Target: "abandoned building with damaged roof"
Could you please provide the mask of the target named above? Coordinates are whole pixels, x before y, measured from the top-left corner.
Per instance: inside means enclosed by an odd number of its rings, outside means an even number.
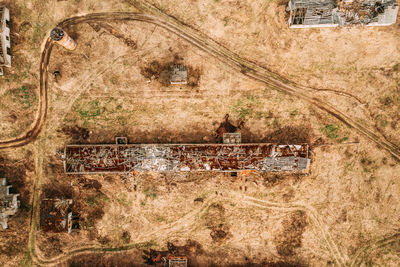
[[[398,10],[398,5],[396,0],[312,0],[290,0],[286,9],[289,14],[288,24],[290,28],[304,28],[327,27],[332,27],[354,25],[379,26],[387,26],[395,23],[396,21]]]
[[[0,178],[0,223],[1,227],[3,230],[8,228],[8,218],[13,215],[18,211],[18,208],[20,203],[18,199],[19,194],[15,194],[11,193],[10,192],[11,185],[7,185],[7,180],[4,178]]]
[[[66,232],[70,233],[72,229],[72,213],[70,208],[73,201],[70,199],[42,199],[40,207],[40,229],[46,232]]]
[[[309,148],[307,144],[291,145],[279,145],[265,143],[267,144],[131,144],[122,145],[118,144],[102,145],[66,145],[64,152],[64,169],[66,174],[105,173],[127,173],[135,171],[144,171],[177,172],[200,171],[238,172],[248,170],[264,172],[285,171],[308,172],[310,163],[309,154]]]

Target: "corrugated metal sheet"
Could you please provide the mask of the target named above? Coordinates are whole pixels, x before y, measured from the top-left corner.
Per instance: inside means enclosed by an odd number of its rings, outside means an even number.
[[[308,151],[308,144],[290,145],[260,144],[157,144],[119,145],[66,145],[64,155],[64,162],[65,172],[70,174],[89,173],[125,173],[135,171],[170,171],[174,172],[195,171],[232,171],[253,170],[266,172],[273,171],[302,171],[307,170],[309,166]]]

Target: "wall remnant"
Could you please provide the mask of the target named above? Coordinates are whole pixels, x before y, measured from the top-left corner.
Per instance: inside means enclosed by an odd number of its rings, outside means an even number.
[[[3,230],[8,228],[8,218],[16,213],[20,204],[19,200],[18,199],[19,194],[15,194],[11,193],[10,192],[11,185],[7,185],[7,182],[5,178],[0,178],[0,223],[1,227]]]
[[[48,232],[66,232],[70,233],[72,228],[72,213],[70,207],[72,203],[72,199],[43,199],[41,203],[40,212],[40,227],[43,231]]]

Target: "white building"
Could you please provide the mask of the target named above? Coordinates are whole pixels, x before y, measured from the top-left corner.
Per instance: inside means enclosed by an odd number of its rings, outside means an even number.
[[[13,186],[7,184],[7,182],[5,178],[0,178],[0,225],[1,225],[0,229],[7,229],[8,225],[7,226],[8,218],[9,217],[13,215],[17,212],[19,204],[18,198],[19,194],[14,194],[10,193],[9,189]]]
[[[2,6],[0,8],[0,68],[3,66],[7,67],[11,67],[11,56],[10,37],[10,15],[9,11],[6,7]]]

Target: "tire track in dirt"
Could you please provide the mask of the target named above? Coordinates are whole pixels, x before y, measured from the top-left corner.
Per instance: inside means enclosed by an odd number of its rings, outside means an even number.
[[[164,236],[166,236],[170,233],[178,230],[184,226],[187,231],[188,225],[192,225],[195,223],[197,214],[200,214],[211,205],[215,198],[210,198],[197,208],[191,211],[185,215],[180,219],[171,223],[163,225],[146,233],[141,233],[135,243],[119,247],[100,247],[97,245],[89,246],[85,246],[76,248],[66,251],[59,255],[51,258],[45,258],[39,253],[40,249],[35,245],[35,249],[31,255],[34,262],[41,265],[54,265],[59,263],[64,262],[73,257],[77,255],[88,253],[103,253],[107,252],[112,253],[124,252],[132,249],[140,247],[140,244],[144,244],[151,240],[151,237],[160,233]]]
[[[376,240],[372,240],[370,241],[356,252],[354,256],[349,265],[351,267],[357,266],[361,266],[364,259],[366,255],[370,254],[373,251],[384,248],[384,247],[393,243],[397,241],[400,241],[400,233],[395,233],[395,234]]]
[[[294,96],[304,100],[341,121],[349,127],[354,129],[382,148],[388,151],[395,159],[400,161],[400,150],[396,145],[388,141],[383,137],[379,136],[361,124],[337,109],[331,104],[308,93],[309,88],[297,84],[250,61],[243,59],[236,54],[227,49],[208,37],[196,31],[184,24],[171,17],[167,17],[168,20],[160,19],[164,14],[151,15],[131,12],[108,12],[104,13],[96,13],[80,16],[73,17],[60,22],[58,26],[66,28],[70,26],[85,22],[116,21],[140,21],[154,24],[173,33],[219,60],[225,64],[247,76],[264,83],[271,88]],[[48,78],[47,68],[53,44],[49,37],[46,41],[42,54],[40,68],[39,111],[32,128],[20,137],[4,141],[0,141],[0,149],[22,146],[36,139],[40,132],[46,118],[48,102],[47,94]],[[157,13],[154,8],[151,8],[141,3],[141,9]]]
[[[341,253],[329,232],[324,229],[324,224],[320,218],[316,210],[311,206],[306,204],[300,203],[278,203],[264,200],[237,193],[231,193],[232,197],[237,198],[243,202],[247,204],[256,206],[260,208],[264,208],[285,211],[295,211],[300,210],[306,212],[311,220],[312,224],[317,227],[319,231],[322,235],[330,252],[335,259],[337,263],[342,266],[346,265],[347,260]]]

